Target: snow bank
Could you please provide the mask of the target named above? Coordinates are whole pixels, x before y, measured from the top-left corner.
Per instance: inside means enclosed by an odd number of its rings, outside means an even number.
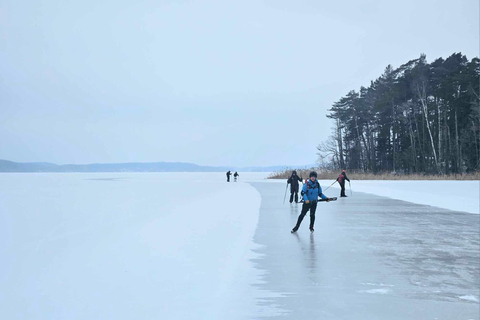
[[[358,192],[364,192],[406,201],[419,204],[434,206],[451,210],[479,214],[480,212],[480,181],[430,181],[391,181],[379,180],[373,181],[352,179],[351,184],[351,188],[353,196]],[[330,196],[339,196],[340,191],[337,183],[325,192]],[[324,180],[320,182],[323,188],[327,187],[333,182]],[[346,188],[346,194],[350,197],[350,187],[347,181]],[[336,191],[332,195],[332,190]]]
[[[153,318],[176,319],[214,319],[228,315],[232,307],[244,313],[246,318],[255,313],[255,294],[251,285],[256,281],[254,272],[244,272],[238,269],[253,269],[249,264],[253,236],[258,219],[261,196],[247,183],[225,183],[222,175],[194,174],[126,174],[110,173],[106,174],[2,174],[0,181],[0,272],[0,318],[45,319],[148,319]],[[242,275],[242,287],[233,279],[235,275]]]

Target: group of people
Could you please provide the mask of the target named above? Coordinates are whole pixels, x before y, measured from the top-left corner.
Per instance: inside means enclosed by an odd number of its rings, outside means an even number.
[[[294,170],[291,175],[288,179],[286,184],[290,184],[290,193],[291,191],[289,203],[293,203],[294,200],[296,204],[298,202],[299,182],[303,182],[303,179],[296,174],[298,173]],[[336,180],[339,184],[341,188],[340,197],[348,197],[345,193],[345,181],[351,182],[350,181],[350,180],[347,176],[345,170],[342,170],[341,174],[340,174]],[[316,177],[316,172],[312,171],[311,173],[314,172]],[[308,179],[307,181],[304,183],[307,183]]]
[[[318,175],[315,171],[311,171],[308,178],[303,185],[301,194],[303,199],[303,204],[301,212],[294,227],[291,231],[291,233],[297,232],[303,219],[308,211],[310,211],[310,224],[309,229],[313,234],[314,230],[315,214],[319,197],[328,202],[332,199],[322,194],[322,189],[317,179]],[[297,204],[298,200],[299,182],[303,182],[303,179],[297,175],[297,171],[293,171],[292,174],[287,181],[287,185],[290,184],[290,189],[291,193],[290,198],[290,204],[294,199]],[[341,192],[340,197],[347,197],[345,194],[345,180],[350,181],[347,176],[345,170],[342,170],[342,172],[335,181],[339,183],[341,188]]]
[[[230,177],[232,174],[230,170],[226,172],[227,182],[230,182]],[[234,176],[234,181],[236,182],[239,175],[238,172],[236,172],[232,175]]]
[[[301,212],[294,227],[291,231],[293,233],[297,232],[306,214],[310,211],[310,224],[309,229],[313,234],[314,230],[315,214],[319,197],[320,198],[328,203],[332,199],[322,194],[322,189],[317,179],[318,175],[315,171],[311,171],[308,178],[303,184],[301,195],[303,200],[303,204]],[[290,203],[298,203],[299,182],[303,182],[302,178],[298,176],[296,171],[294,170],[287,181],[287,188],[290,183]],[[344,169],[342,172],[338,177],[334,183],[338,182],[341,188],[340,197],[347,197],[345,193],[345,180],[350,182]],[[231,171],[230,170],[226,172],[227,182],[230,182]],[[239,175],[235,170],[234,177],[234,181],[236,182]]]

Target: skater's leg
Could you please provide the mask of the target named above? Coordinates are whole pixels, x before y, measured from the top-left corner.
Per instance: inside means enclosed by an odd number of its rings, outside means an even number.
[[[314,230],[315,214],[317,206],[317,202],[313,202],[311,205],[310,212],[310,224],[309,228],[311,232],[312,231]]]
[[[302,209],[297,221],[297,223],[293,229],[291,230],[294,232],[296,232],[300,226],[301,223],[303,219],[308,211],[310,207],[310,203],[308,204],[304,203],[302,207]]]

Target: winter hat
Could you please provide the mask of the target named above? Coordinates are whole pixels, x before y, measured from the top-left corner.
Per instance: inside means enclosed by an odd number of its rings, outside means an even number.
[[[315,171],[311,171],[309,175],[309,177],[315,176],[313,177],[317,178],[317,173]]]

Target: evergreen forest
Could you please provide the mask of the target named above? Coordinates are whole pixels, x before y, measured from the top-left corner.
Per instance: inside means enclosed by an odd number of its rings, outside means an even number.
[[[334,123],[332,134],[329,138],[318,145],[318,164],[326,169],[346,169],[369,173],[391,172],[401,174],[425,173],[430,174],[459,174],[477,172],[480,167],[480,59],[476,57],[470,60],[460,53],[455,53],[445,59],[439,58],[429,64],[424,53],[417,59],[411,60],[395,69],[390,65],[386,67],[384,73],[369,85],[349,92],[333,104],[327,115]]]

